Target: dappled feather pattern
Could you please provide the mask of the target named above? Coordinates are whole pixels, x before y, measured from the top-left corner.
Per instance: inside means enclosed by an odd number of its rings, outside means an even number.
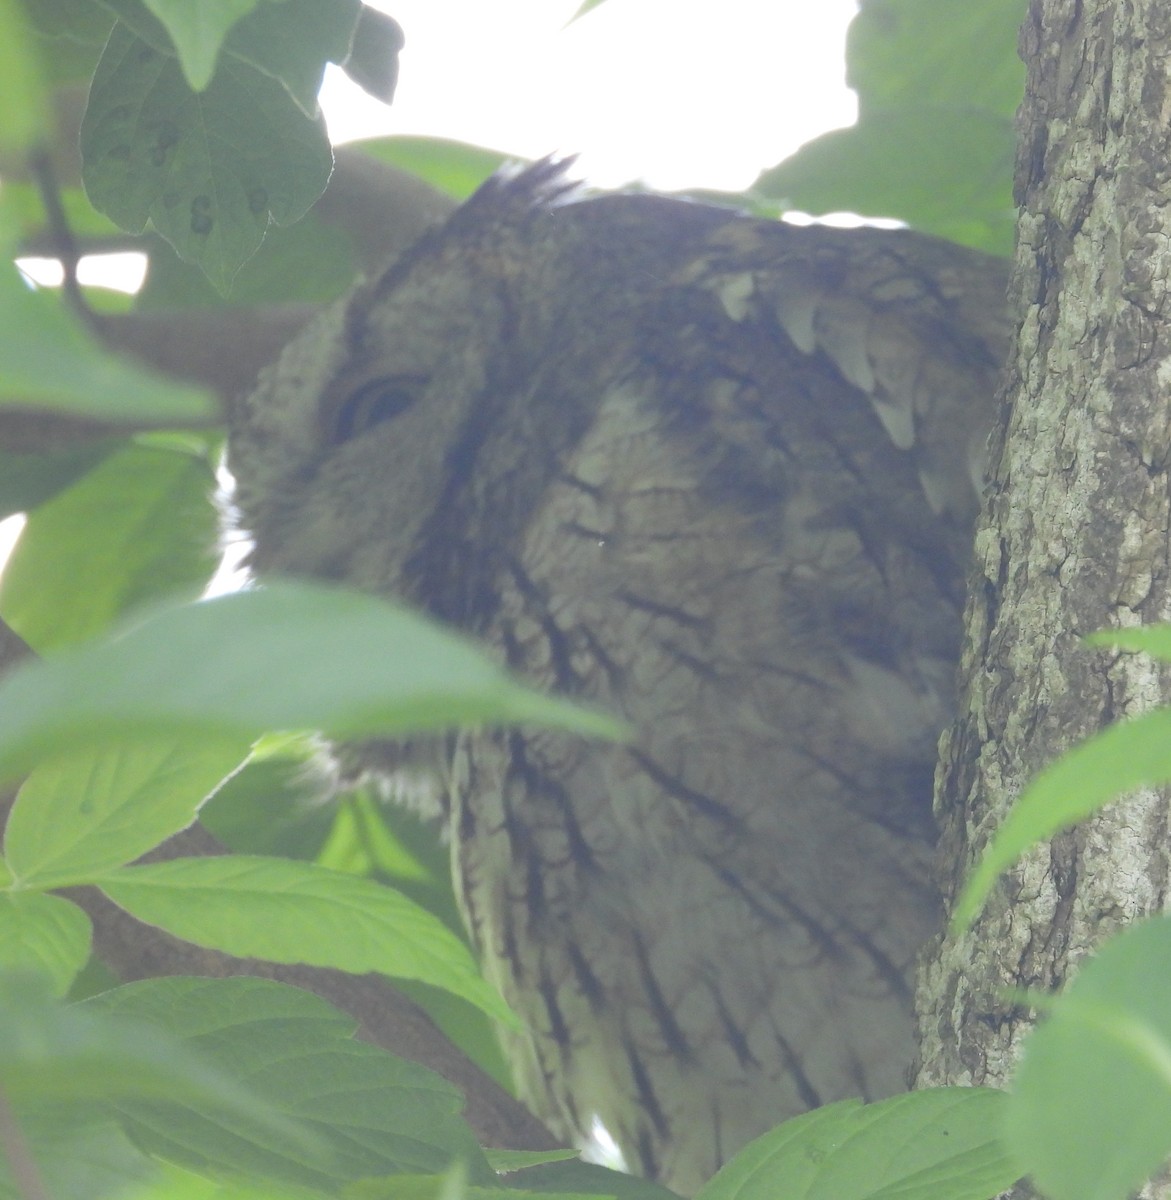
[[[1005,327],[1000,263],[908,232],[800,228],[652,195],[575,198],[553,164],[492,181],[452,217],[294,342],[236,414],[230,457],[258,571],[322,576],[406,599],[484,638],[504,662],[537,684],[620,712],[637,732],[625,747],[532,730],[465,733],[444,746],[369,746],[342,753],[351,766],[387,769],[430,756],[442,780],[460,902],[486,969],[528,1024],[510,1045],[524,1096],[563,1133],[583,1132],[598,1113],[636,1168],[690,1192],[750,1137],[804,1109],[848,1096],[876,1098],[904,1088],[912,1056],[911,977],[917,951],[938,920],[931,875],[930,789],[936,739],[951,711],[964,569]]]

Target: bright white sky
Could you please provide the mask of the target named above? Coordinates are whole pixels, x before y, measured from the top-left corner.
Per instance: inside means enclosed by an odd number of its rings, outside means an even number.
[[[639,179],[664,190],[693,186],[740,190],[803,143],[827,129],[854,123],[856,103],[844,84],[844,37],[856,0],[609,0],[568,26],[581,0],[374,0],[397,19],[406,34],[397,95],[391,109],[367,100],[336,71],[322,96],[333,137],[343,139],[392,132],[450,137],[532,158],[550,152],[581,152],[580,171],[602,187]]]

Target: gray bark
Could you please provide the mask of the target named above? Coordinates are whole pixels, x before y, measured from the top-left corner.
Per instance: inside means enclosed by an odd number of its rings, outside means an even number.
[[[1033,0],[1022,33],[1022,54],[1029,66],[1017,169],[1017,197],[1021,212],[1012,294],[1020,322],[1005,381],[1006,432],[992,454],[998,466],[978,532],[961,675],[961,718],[943,741],[937,800],[943,831],[944,887],[951,898],[1029,778],[1071,745],[1111,722],[1143,711],[1163,697],[1165,679],[1147,658],[1086,648],[1079,639],[1093,630],[1166,620],[1171,610],[1168,577],[1171,341],[1167,291],[1171,268],[1167,55],[1171,37],[1171,11],[1162,0]],[[1107,934],[1164,906],[1168,868],[1166,797],[1150,791],[1128,799],[1029,855],[1005,877],[972,931],[942,940],[924,964],[919,991],[923,1061],[918,1084],[1005,1084],[1032,1017],[1005,995],[1009,988],[1056,989]]]

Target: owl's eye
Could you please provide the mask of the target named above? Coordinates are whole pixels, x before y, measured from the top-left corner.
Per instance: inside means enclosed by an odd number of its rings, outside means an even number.
[[[342,443],[366,432],[377,425],[395,418],[412,406],[421,395],[425,381],[416,376],[390,376],[371,380],[357,387],[338,407],[333,428],[334,442]]]

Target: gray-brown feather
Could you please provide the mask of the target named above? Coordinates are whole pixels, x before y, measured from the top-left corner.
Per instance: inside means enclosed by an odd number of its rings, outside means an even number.
[[[950,712],[964,566],[1004,330],[999,263],[910,233],[798,228],[653,196],[558,199],[556,171],[545,164],[512,181],[494,181],[452,219],[292,345],[237,412],[230,457],[258,571],[318,575],[405,598],[482,636],[510,666],[543,686],[592,699],[624,715],[639,733],[628,748],[527,731],[461,735],[443,765],[458,895],[486,968],[528,1024],[512,1048],[523,1091],[536,1108],[568,1133],[600,1116],[636,1166],[688,1192],[750,1137],[804,1108],[849,1096],[878,1097],[901,1089],[913,1054],[909,983],[916,952],[938,918],[931,878],[930,782],[937,736]],[[364,748],[360,765],[394,762],[387,748]]]

